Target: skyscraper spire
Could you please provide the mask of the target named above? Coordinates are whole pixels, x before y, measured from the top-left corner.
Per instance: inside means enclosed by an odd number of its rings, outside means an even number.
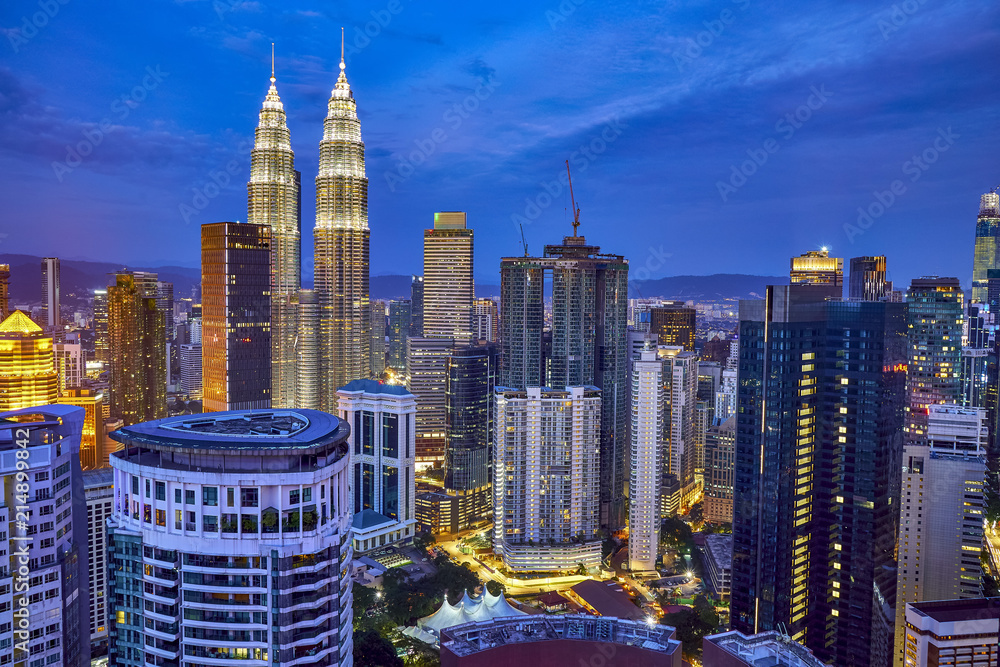
[[[271,304],[271,399],[273,407],[294,408],[296,392],[296,362],[295,345],[297,333],[296,305],[300,283],[301,222],[299,217],[300,201],[298,172],[294,169],[294,154],[291,147],[285,112],[275,84],[274,47],[272,42],[272,67],[269,87],[260,112],[251,159],[251,176],[248,185],[248,223],[271,226],[271,270],[270,282]]]
[[[316,179],[315,284],[319,306],[319,409],[333,412],[336,408],[336,391],[352,380],[368,377],[370,346],[368,184],[365,169],[364,149],[356,107],[345,73],[346,66],[342,56],[339,76],[330,96],[320,149],[319,173]]]

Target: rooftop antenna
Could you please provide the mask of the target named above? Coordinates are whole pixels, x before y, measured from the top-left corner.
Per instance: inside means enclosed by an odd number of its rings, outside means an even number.
[[[275,61],[274,48],[274,44],[272,41],[272,63],[271,82],[274,83],[275,81]]]
[[[572,184],[569,163],[567,158],[566,165],[571,198],[571,204],[573,208],[573,213],[574,217],[573,224],[574,231],[573,236],[577,238],[577,229],[580,224],[579,218],[580,210],[576,205]]]
[[[342,33],[341,46],[341,65],[344,65],[344,27],[341,28]],[[341,69],[345,69],[342,66]]]

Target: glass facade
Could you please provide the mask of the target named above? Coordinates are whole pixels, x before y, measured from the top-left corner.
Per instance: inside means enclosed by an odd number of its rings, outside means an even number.
[[[125,425],[164,417],[166,413],[166,369],[165,322],[164,313],[158,309],[155,296],[156,274],[134,272],[116,274],[114,284],[108,287],[108,334],[111,371],[109,392],[112,417],[123,419]]]
[[[906,364],[906,304],[826,301],[837,288],[795,285],[768,288],[766,300],[741,302],[739,374],[734,481],[734,531],[732,627],[748,634],[782,627],[826,662],[840,665],[883,665],[891,653],[895,592],[895,539],[898,529],[898,504],[903,436]]]
[[[988,298],[988,270],[1000,269],[1000,194],[994,191],[982,195],[977,219],[971,301],[977,303],[986,303]]]

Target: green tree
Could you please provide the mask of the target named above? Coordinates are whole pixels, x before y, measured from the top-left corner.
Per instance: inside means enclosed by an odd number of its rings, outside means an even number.
[[[490,579],[486,584],[486,588],[490,594],[495,596],[505,594],[506,590],[504,584],[495,580]]]
[[[719,623],[719,619],[713,605],[703,596],[698,596],[694,601],[692,608],[664,615],[661,620],[663,624],[675,627],[677,631],[677,638],[683,643],[684,653],[689,656],[698,657],[700,655],[703,636],[714,633]]]
[[[375,630],[354,632],[354,664],[360,667],[404,667],[404,661],[397,656],[394,645]]]

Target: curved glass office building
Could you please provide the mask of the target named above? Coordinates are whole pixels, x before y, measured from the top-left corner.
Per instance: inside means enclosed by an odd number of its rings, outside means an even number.
[[[111,629],[112,657],[116,665],[232,665],[236,659],[243,667],[352,665],[351,516],[349,497],[349,426],[331,414],[310,410],[222,412],[164,419],[121,428],[110,435],[124,447],[110,457],[114,473],[114,510],[109,525],[110,589],[114,597],[116,614]]]

